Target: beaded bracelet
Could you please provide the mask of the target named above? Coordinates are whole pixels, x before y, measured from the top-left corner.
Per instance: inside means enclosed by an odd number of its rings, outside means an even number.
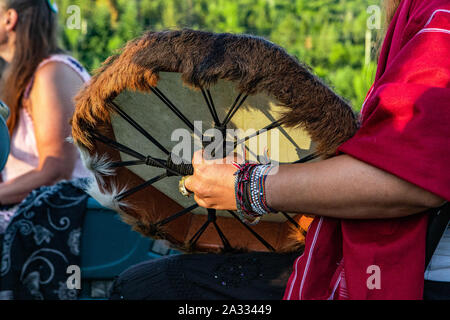
[[[266,197],[265,183],[266,179],[273,167],[266,165],[257,166],[251,173],[250,180],[251,205],[254,212],[261,216],[274,212],[267,204]]]
[[[261,217],[267,214],[276,212],[267,205],[265,187],[265,182],[268,175],[273,168],[272,166],[246,163],[241,165],[238,164],[234,164],[238,170],[235,175],[235,192],[236,196],[237,212],[242,221],[250,225],[254,225],[260,222]]]
[[[258,165],[254,164],[246,163],[242,165],[234,163],[235,167],[239,169],[235,174],[235,192],[237,208],[237,213],[243,222],[247,224],[252,225],[257,224],[259,221],[258,217],[252,215],[251,206],[249,205],[248,192],[248,188],[247,188],[250,176],[250,171]]]

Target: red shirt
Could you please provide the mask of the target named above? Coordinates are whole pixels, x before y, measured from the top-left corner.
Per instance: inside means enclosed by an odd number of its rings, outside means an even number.
[[[340,147],[340,151],[395,175],[449,200],[450,194],[450,0],[403,0],[400,5],[390,26],[381,53],[375,82],[363,106],[360,129],[354,137]],[[285,299],[422,299],[425,267],[425,240],[428,218],[424,213],[402,219],[360,221],[333,219],[321,217],[315,219],[308,232],[305,253],[294,263],[294,270],[286,288]]]

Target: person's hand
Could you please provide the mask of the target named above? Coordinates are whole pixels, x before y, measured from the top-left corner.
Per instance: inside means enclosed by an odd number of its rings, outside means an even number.
[[[199,151],[194,154],[192,163],[194,167],[194,175],[188,178],[185,182],[185,187],[195,195],[195,200],[201,207],[220,210],[236,210],[235,189],[235,174],[238,169],[231,163],[234,161],[238,162],[240,160],[236,155],[231,158],[215,160],[205,160],[203,157],[203,151]]]

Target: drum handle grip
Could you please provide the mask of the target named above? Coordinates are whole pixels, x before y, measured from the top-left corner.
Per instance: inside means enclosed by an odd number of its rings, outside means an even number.
[[[162,161],[151,157],[147,157],[146,165],[160,168],[168,170],[168,176],[174,176],[176,172],[181,176],[190,176],[194,174],[194,168],[192,164],[188,164],[184,163],[182,159],[178,158],[172,154],[165,163]]]
[[[182,164],[175,164],[173,161],[172,157],[169,157],[167,164],[168,168],[169,168],[179,173],[183,176],[190,176],[194,174],[194,168],[192,164],[186,164],[182,162],[180,163]]]

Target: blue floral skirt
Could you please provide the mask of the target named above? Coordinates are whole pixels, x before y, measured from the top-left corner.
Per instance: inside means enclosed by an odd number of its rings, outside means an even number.
[[[65,181],[49,187],[42,187],[34,191],[18,206],[4,210],[0,209],[3,219],[0,218],[0,233],[3,233],[1,241],[0,300],[69,300],[78,298],[78,290],[69,288],[67,284],[68,276],[67,271],[70,266],[80,266],[80,248],[81,230],[84,219],[88,197],[83,189],[88,180],[84,179],[70,181]]]

